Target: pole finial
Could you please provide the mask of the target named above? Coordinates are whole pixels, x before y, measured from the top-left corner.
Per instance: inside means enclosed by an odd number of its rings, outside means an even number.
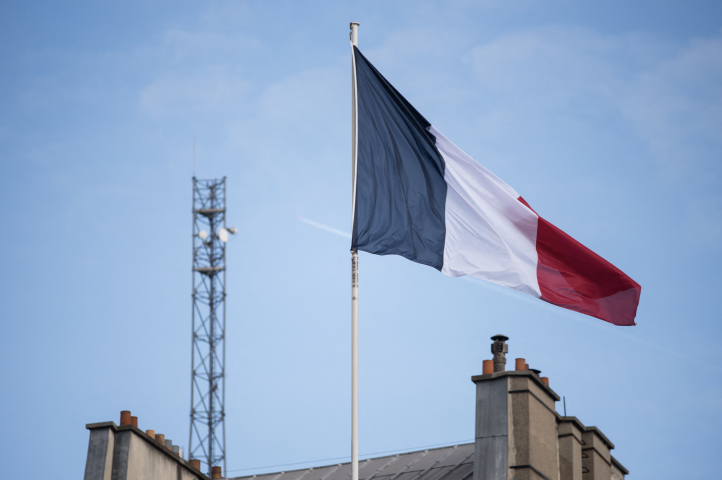
[[[358,46],[358,26],[360,26],[360,23],[356,22],[351,22],[350,25],[350,38],[351,42],[354,46]]]

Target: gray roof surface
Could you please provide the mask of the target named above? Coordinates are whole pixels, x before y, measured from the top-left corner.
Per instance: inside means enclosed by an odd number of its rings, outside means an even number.
[[[474,443],[464,444],[373,458],[359,461],[359,480],[468,480],[473,474],[473,463]],[[253,480],[350,480],[351,474],[351,467],[350,462],[325,466],[248,476],[233,477],[234,479]]]

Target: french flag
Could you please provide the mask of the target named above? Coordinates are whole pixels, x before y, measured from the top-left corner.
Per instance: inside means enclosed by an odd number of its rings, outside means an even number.
[[[613,265],[544,219],[512,188],[461,150],[436,129],[394,88],[354,46],[353,53],[356,106],[356,126],[352,249],[380,255],[399,255],[415,262],[434,267],[449,277],[471,276],[517,290],[555,305],[598,318],[616,325],[633,326],[641,291],[641,286]]]

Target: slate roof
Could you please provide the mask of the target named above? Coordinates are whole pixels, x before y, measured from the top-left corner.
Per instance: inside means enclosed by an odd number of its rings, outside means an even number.
[[[371,458],[359,461],[359,480],[469,480],[473,474],[473,463],[474,443],[410,452],[381,457]],[[289,471],[270,473],[258,475],[235,477],[231,480],[351,480],[351,467],[350,462],[325,466]]]

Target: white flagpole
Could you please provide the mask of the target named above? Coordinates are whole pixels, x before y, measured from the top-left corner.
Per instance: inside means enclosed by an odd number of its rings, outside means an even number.
[[[358,252],[353,248],[352,253],[352,451],[351,480],[358,480],[358,359]],[[352,51],[352,226],[355,207],[356,174],[357,154],[357,102],[355,58]],[[351,42],[353,46],[358,46],[358,29],[359,23],[353,22],[349,25],[351,29]]]

